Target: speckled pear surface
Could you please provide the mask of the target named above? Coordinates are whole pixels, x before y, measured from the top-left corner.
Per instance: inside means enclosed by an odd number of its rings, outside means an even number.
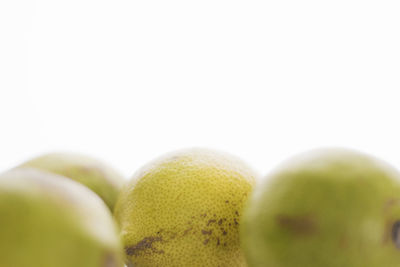
[[[31,169],[16,169],[0,175],[0,267],[123,267],[122,250],[114,222],[109,210],[97,195],[85,187],[67,178]]]
[[[327,149],[308,153],[293,159],[267,177],[266,182],[254,191],[243,216],[241,228],[241,240],[250,267],[381,267],[400,267],[400,196],[399,173],[387,165],[369,156],[353,151],[337,149]]]
[[[242,212],[243,205],[251,191],[254,183],[255,175],[249,167],[239,160],[231,156],[202,149],[192,149],[170,154],[149,164],[138,172],[122,191],[117,203],[115,211],[115,216],[121,228],[121,233],[129,266],[142,267],[158,266],[169,267],[189,266],[193,267],[202,266],[246,266],[244,258],[239,243],[239,233],[238,226]]]
[[[69,153],[50,153],[30,160],[21,165],[24,167],[30,167],[64,176],[72,179],[86,186],[99,195],[112,211],[118,195],[125,181],[123,177],[115,170],[105,164],[104,163],[90,157],[82,155]]]

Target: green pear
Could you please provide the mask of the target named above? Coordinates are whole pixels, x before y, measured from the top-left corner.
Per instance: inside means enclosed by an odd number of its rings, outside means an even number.
[[[267,177],[264,184],[255,190],[246,206],[240,230],[241,243],[250,267],[400,267],[400,190],[399,173],[388,165],[370,156],[348,150],[336,149],[329,149],[311,152],[293,159],[279,168]]]
[[[116,171],[102,162],[99,161],[90,157],[77,154],[67,153],[51,153],[33,159],[21,165],[23,167],[30,167],[64,176],[72,179],[86,186],[99,195],[112,211],[118,195],[124,183],[124,178]]]
[[[69,179],[37,170],[20,168],[12,170],[0,175],[0,267],[123,267],[122,251],[115,224],[109,210],[97,195],[85,187]]]

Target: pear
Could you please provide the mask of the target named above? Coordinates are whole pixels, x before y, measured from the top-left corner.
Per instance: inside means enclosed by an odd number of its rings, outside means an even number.
[[[32,169],[21,169],[12,170],[0,175],[0,267],[123,267],[123,255],[115,224],[109,210],[101,199],[90,190],[78,183],[63,177]]]
[[[240,248],[239,237],[239,223],[243,206],[254,185],[256,174],[244,163],[235,157],[218,152],[201,149],[190,149],[169,154],[148,164],[136,173],[132,179],[121,192],[114,212],[121,229],[121,234],[125,250],[128,266],[196,267],[211,266],[222,266],[239,267],[246,266],[245,258]]]
[[[310,152],[295,158],[276,170],[266,178],[265,183],[256,189],[246,206],[241,225],[241,241],[250,267],[322,267],[400,267],[400,190],[399,173],[388,165],[370,156],[354,151],[342,149],[328,149]]]
[[[111,210],[113,210],[117,197],[125,181],[123,177],[115,170],[100,161],[90,157],[78,154],[70,153],[52,153],[43,155],[30,160],[20,165],[23,167],[30,167],[64,176],[72,179],[86,186],[99,195]]]

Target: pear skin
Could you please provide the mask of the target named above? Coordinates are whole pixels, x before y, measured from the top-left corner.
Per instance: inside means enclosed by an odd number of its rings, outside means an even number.
[[[122,250],[116,227],[109,210],[102,200],[90,190],[78,183],[64,177],[32,169],[13,169],[0,175],[0,266],[7,267],[123,267],[123,261]]]

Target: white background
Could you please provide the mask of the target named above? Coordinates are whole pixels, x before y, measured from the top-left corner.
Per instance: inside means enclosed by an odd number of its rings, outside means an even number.
[[[32,156],[55,150],[65,150],[89,154],[104,160],[128,176],[149,160],[171,150],[196,146],[213,148],[226,151],[241,157],[263,174],[291,155],[316,147],[341,146],[363,150],[386,160],[400,168],[400,98],[396,95],[400,88],[400,1],[375,0],[293,1],[147,0],[143,1],[117,0],[0,0],[0,170],[4,170]]]

